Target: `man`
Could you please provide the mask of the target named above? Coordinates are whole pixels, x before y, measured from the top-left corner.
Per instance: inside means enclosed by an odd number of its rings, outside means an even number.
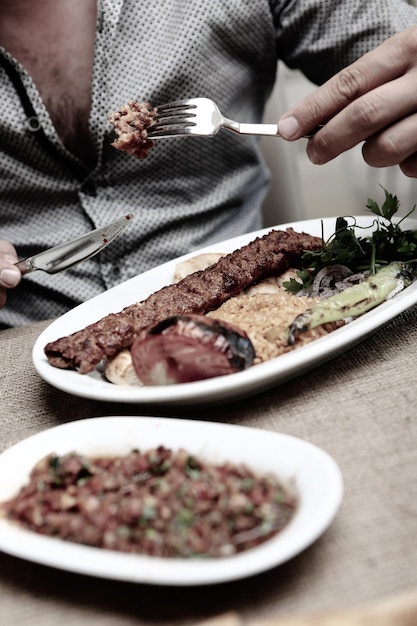
[[[130,0],[8,0],[0,3],[0,164],[0,307],[0,328],[54,317],[83,301],[155,265],[189,251],[261,227],[261,207],[268,181],[256,138],[221,133],[214,139],[186,138],[161,141],[144,162],[112,149],[112,131],[107,116],[130,99],[158,104],[187,97],[206,96],[216,101],[224,114],[239,121],[259,121],[275,78],[277,58],[301,70],[312,80],[320,84],[394,34],[417,23],[416,10],[402,0],[301,0],[292,3],[285,0],[204,0],[140,3]],[[290,140],[340,112],[310,143],[310,157],[318,162],[336,156],[330,142],[337,136],[342,150],[364,139],[364,116],[358,130],[345,103],[354,107],[358,95],[374,91],[374,61],[382,58],[378,85],[392,79],[390,54],[375,49],[375,56],[362,61],[363,86],[346,97],[335,95],[341,83],[332,83],[281,121],[281,132]],[[99,255],[55,277],[37,271],[22,280],[13,265],[15,261],[113,220],[128,211],[136,215],[131,227]],[[390,111],[385,119],[372,114],[370,150],[382,121],[390,125]],[[415,49],[405,41],[402,50],[411,68]]]

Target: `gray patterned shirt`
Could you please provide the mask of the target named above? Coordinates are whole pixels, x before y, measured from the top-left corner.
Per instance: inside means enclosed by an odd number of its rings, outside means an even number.
[[[18,288],[10,291],[7,306],[0,311],[0,327],[20,325],[57,316],[79,303],[151,267],[194,249],[260,227],[260,209],[268,182],[256,139],[221,133],[211,140],[197,138],[166,141],[155,148],[144,162],[120,153],[111,147],[112,131],[107,116],[130,99],[148,100],[154,105],[184,97],[210,96],[228,117],[247,122],[259,121],[275,78],[277,59],[282,59],[289,67],[301,69],[312,81],[319,83],[397,31],[416,23],[416,10],[401,0],[209,0],[155,0],[147,3],[134,0],[100,0],[97,23],[92,102],[89,127],[99,158],[94,170],[89,170],[61,143],[32,79],[8,53],[0,48],[0,238],[11,241],[22,258],[104,224],[130,211],[136,216],[131,226],[100,255],[54,277],[38,271],[24,278]],[[30,124],[41,127],[37,132],[30,131]]]

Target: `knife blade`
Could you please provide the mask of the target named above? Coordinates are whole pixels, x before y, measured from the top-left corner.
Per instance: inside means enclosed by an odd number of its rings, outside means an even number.
[[[41,252],[22,260],[15,264],[23,275],[33,271],[40,270],[53,274],[69,268],[80,262],[88,259],[101,251],[115,239],[125,228],[132,219],[134,214],[128,214],[100,228],[96,229],[76,238]]]

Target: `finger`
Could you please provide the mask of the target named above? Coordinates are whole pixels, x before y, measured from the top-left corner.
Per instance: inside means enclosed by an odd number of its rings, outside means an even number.
[[[9,255],[13,260],[12,262],[14,263],[18,261],[18,258],[17,253],[15,248],[9,241],[1,240],[0,241],[0,259],[6,255]]]
[[[11,288],[15,287],[19,284],[22,275],[18,268],[14,267],[18,259],[15,248],[8,241],[0,241],[0,294],[1,292],[1,288]],[[3,293],[3,300],[5,297],[5,293]],[[1,302],[1,296],[0,298],[0,304]]]
[[[368,152],[372,165],[381,166],[397,164],[415,150],[414,139],[417,135],[417,94],[413,86],[417,80],[417,68],[413,72],[371,91],[350,104],[325,125],[307,144],[307,155],[314,164],[324,164],[344,152],[370,138]],[[375,157],[370,153],[374,147]],[[378,164],[374,159],[378,157]]]
[[[362,152],[365,162],[374,167],[386,167],[405,163],[406,165],[409,159],[413,160],[413,156],[417,151],[417,112],[402,119],[370,137],[364,144],[362,148]]]
[[[2,288],[0,288],[0,308],[4,307],[4,306],[6,303],[7,296],[6,295],[6,290]]]
[[[279,119],[279,133],[285,139],[292,140],[300,138],[310,132],[316,127],[332,118],[350,104],[363,95],[376,88],[403,75],[409,68],[410,58],[416,58],[410,52],[416,45],[416,38],[417,28],[414,27],[387,40],[377,48],[369,52],[352,64],[342,70],[328,81],[289,110]]]
[[[417,152],[408,157],[400,164],[400,168],[405,175],[413,178],[417,178]]]
[[[20,282],[22,277],[21,273],[17,268],[12,266],[13,265],[8,265],[4,264],[0,271],[0,287],[7,288],[13,288],[17,286]]]

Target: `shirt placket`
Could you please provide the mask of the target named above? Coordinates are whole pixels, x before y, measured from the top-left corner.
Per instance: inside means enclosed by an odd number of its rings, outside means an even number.
[[[80,185],[78,193],[80,204],[95,228],[118,217],[122,209],[119,202],[115,203],[107,183],[105,168],[103,168],[103,153],[107,148],[110,138],[111,129],[108,118],[110,113],[108,109],[109,97],[108,77],[114,40],[117,34],[117,30],[122,10],[124,4],[123,0],[98,0],[98,9],[92,85],[92,99],[89,123],[90,131],[97,149],[97,164]],[[110,249],[102,251],[97,257],[97,261],[103,281],[108,288],[119,282],[123,271],[123,253],[116,254],[117,242]]]

